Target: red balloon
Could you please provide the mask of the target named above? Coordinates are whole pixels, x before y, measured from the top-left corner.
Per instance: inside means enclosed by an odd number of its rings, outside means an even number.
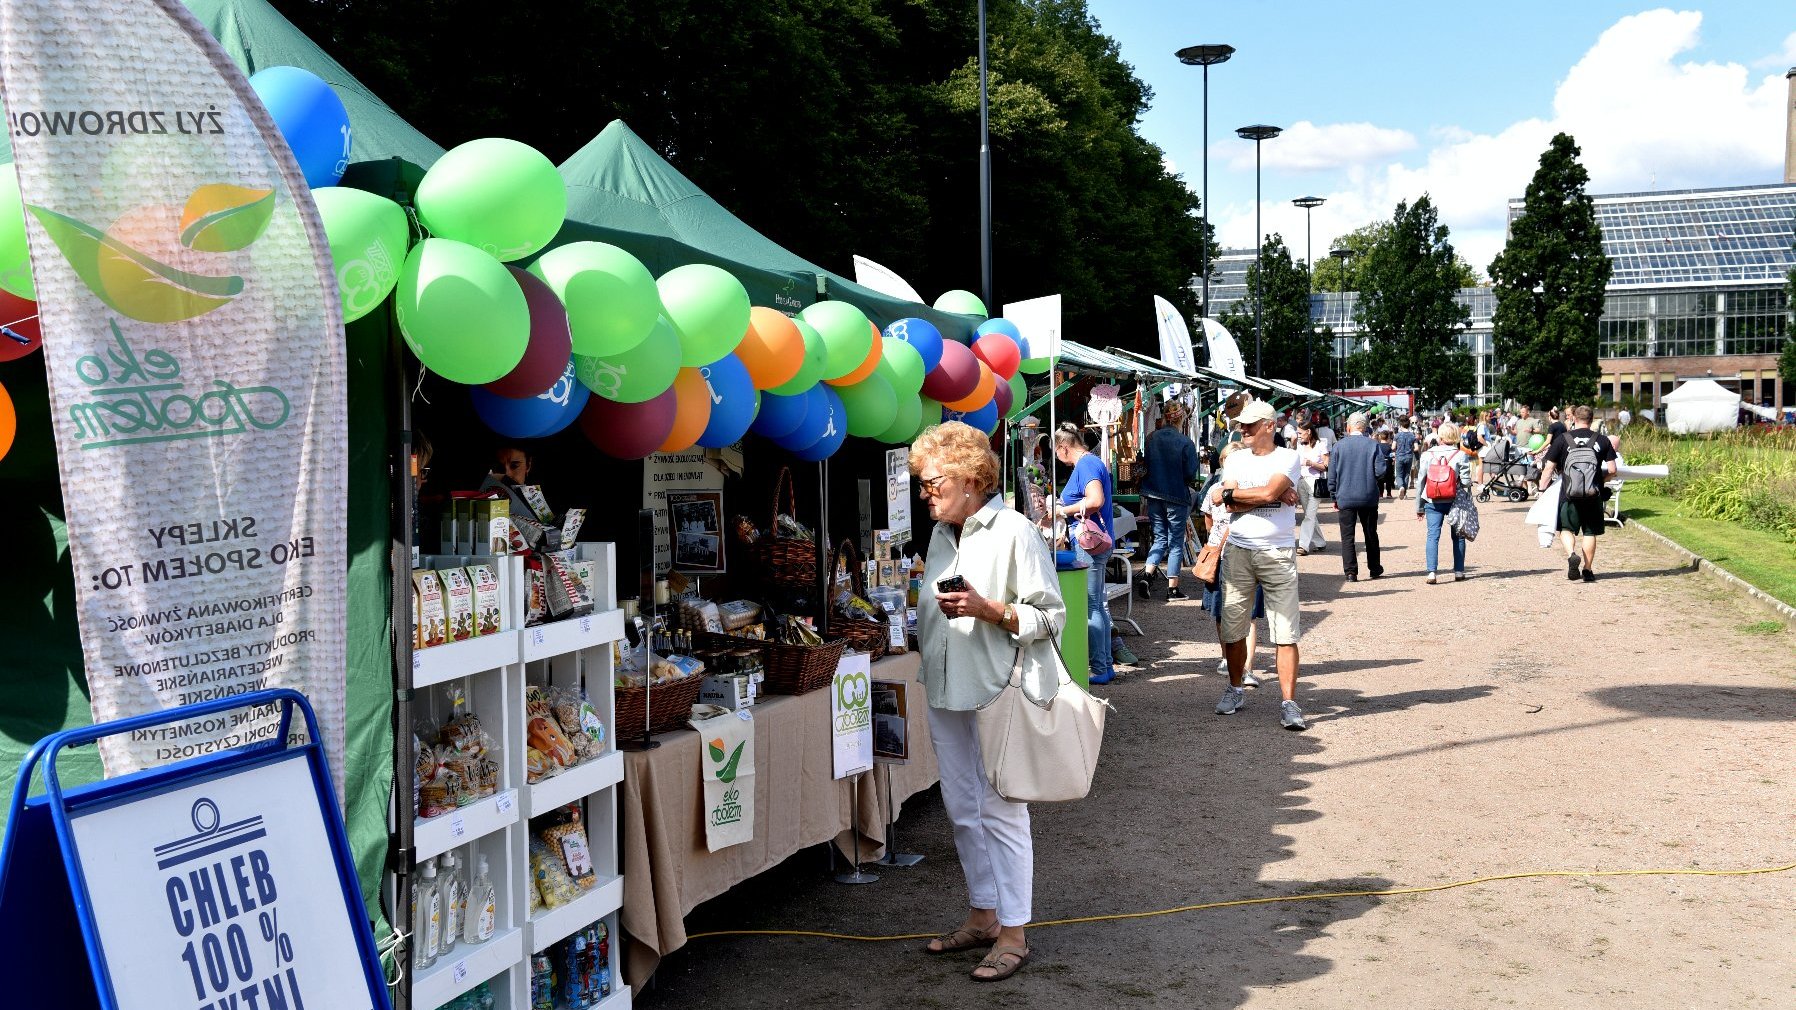
[[[1000,382],[994,386],[994,397],[997,404],[1000,418],[1008,417],[1014,403],[1014,391],[1008,382]]]
[[[672,430],[677,415],[677,395],[671,387],[660,395],[642,403],[622,404],[595,395],[590,398],[578,421],[583,433],[603,453],[621,459],[641,459],[657,451]]]
[[[530,332],[524,356],[517,366],[503,377],[484,385],[489,392],[514,399],[527,399],[537,396],[559,380],[565,370],[572,349],[570,329],[564,305],[544,281],[514,266],[506,266],[524,293],[530,317]]]
[[[1021,362],[1021,352],[1016,342],[1003,333],[993,332],[980,337],[972,344],[972,353],[980,360],[985,362],[1000,379],[1006,382],[1015,374]]]
[[[975,391],[981,379],[980,362],[966,345],[944,340],[942,357],[937,367],[926,375],[922,388],[922,395],[945,404],[963,399]]]
[[[4,327],[4,332],[0,332],[0,362],[16,360],[35,352],[41,344],[41,331],[35,302],[18,297],[0,289],[0,327]]]

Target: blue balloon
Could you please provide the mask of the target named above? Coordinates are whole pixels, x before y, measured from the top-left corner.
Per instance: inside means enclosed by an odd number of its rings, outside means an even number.
[[[819,383],[800,395],[806,402],[805,415],[803,422],[785,435],[772,439],[782,447],[794,451],[805,448],[815,443],[823,437],[831,420],[831,395],[834,389],[823,383]]]
[[[573,423],[583,410],[590,396],[590,390],[576,379],[571,357],[567,368],[551,387],[535,397],[517,399],[501,396],[479,386],[469,388],[476,413],[489,428],[500,435],[512,438],[542,438],[558,433]]]
[[[1019,328],[1010,320],[1000,317],[995,317],[986,321],[978,326],[975,332],[974,342],[981,336],[991,333],[1002,333],[1016,344],[1022,357],[1027,358],[1029,355]]]
[[[995,398],[984,406],[969,412],[943,410],[943,421],[960,421],[989,435],[994,433],[1000,420]]]
[[[911,317],[895,321],[884,330],[884,337],[909,343],[922,357],[924,365],[924,374],[934,371],[939,364],[942,356],[943,338],[939,330],[931,323],[923,319]]]
[[[834,389],[826,384],[820,384],[819,388],[823,389],[828,401],[822,435],[819,440],[805,447],[793,450],[795,456],[802,461],[819,461],[829,457],[839,450],[847,436],[847,420],[845,407]]]
[[[756,416],[756,392],[746,367],[735,355],[731,354],[699,368],[710,390],[711,406],[709,421],[697,440],[697,445],[709,448],[724,448],[740,440],[748,431]]]
[[[348,167],[352,138],[349,117],[341,99],[326,81],[307,71],[291,65],[265,68],[253,75],[249,82],[267,109],[291,150],[309,186],[314,189],[336,185]]]
[[[767,438],[776,439],[789,435],[804,423],[811,399],[809,390],[796,395],[786,396],[763,392],[760,408],[750,430]]]

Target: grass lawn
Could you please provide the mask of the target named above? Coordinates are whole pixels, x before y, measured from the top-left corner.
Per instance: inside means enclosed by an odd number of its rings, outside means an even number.
[[[1676,502],[1651,492],[1649,482],[1636,482],[1628,486],[1623,495],[1624,514],[1631,521],[1638,521],[1787,604],[1796,606],[1796,545],[1771,534],[1723,521],[1678,516]]]

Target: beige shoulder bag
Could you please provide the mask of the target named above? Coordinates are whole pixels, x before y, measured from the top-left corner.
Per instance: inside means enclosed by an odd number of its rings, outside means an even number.
[[[1070,679],[1055,633],[1050,633],[1058,681],[1055,694],[1043,704],[1032,701],[1022,687],[1025,649],[1019,648],[1005,688],[975,711],[983,761],[988,779],[998,795],[1012,802],[1054,802],[1076,800],[1088,795],[1097,765],[1109,703],[1080,688]]]

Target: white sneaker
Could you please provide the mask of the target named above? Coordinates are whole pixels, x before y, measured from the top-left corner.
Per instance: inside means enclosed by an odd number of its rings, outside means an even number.
[[[1262,678],[1255,675],[1253,671],[1249,670],[1243,672],[1243,687],[1252,688],[1258,688],[1263,682]]]
[[[1437,583],[1437,577],[1435,572],[1429,572],[1426,580],[1427,584],[1433,585]]]
[[[1217,673],[1225,675],[1228,673],[1228,663],[1225,657],[1218,659],[1217,668]]]

